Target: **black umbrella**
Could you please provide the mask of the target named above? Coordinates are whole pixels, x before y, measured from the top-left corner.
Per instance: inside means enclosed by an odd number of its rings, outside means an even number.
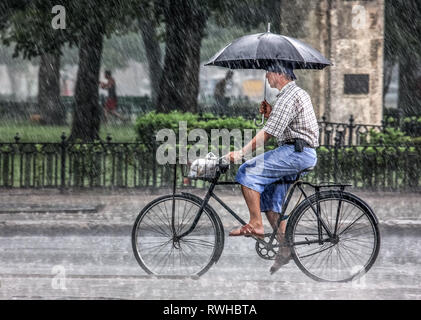
[[[292,69],[322,69],[333,64],[321,54],[321,53],[307,44],[299,40],[294,38],[276,34],[270,33],[270,24],[268,24],[268,32],[244,36],[235,40],[229,44],[212,57],[204,66],[215,66],[224,67],[232,69],[261,69],[274,72],[285,70],[281,67],[286,67]],[[266,97],[266,79],[265,81],[264,100]],[[264,121],[264,115],[262,115],[262,123],[257,125],[263,125]]]
[[[321,53],[307,44],[297,39],[269,32],[261,33],[244,36],[235,40],[220,51],[208,61],[205,65],[210,65],[224,67],[232,69],[261,69],[269,71],[277,71],[277,67],[282,66],[286,66],[292,69],[322,69],[333,64],[321,54]]]

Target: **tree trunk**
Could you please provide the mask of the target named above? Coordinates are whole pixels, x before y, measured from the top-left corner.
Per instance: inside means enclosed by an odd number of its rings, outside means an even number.
[[[398,108],[402,111],[405,116],[421,115],[421,102],[417,92],[417,75],[420,65],[419,53],[421,50],[420,42],[421,32],[419,21],[419,13],[421,9],[421,3],[417,0],[409,1],[388,1],[394,11],[394,15],[385,18],[394,20],[389,20],[389,27],[395,29],[394,38],[389,38],[389,47],[396,50],[399,61],[399,95]]]
[[[155,19],[142,18],[139,22],[142,37],[146,52],[151,90],[151,97],[152,105],[156,108],[158,94],[159,90],[159,85],[162,72],[161,58],[162,56],[158,38],[156,30],[157,25]]]
[[[199,94],[200,86],[200,61],[201,41],[204,35],[204,31],[206,20],[202,23],[198,22],[196,26],[192,23],[192,29],[186,40],[187,44],[186,52],[187,54],[187,67],[185,70],[185,79],[184,84],[186,89],[184,100],[183,111],[187,111],[197,113],[198,109],[198,103],[197,99]]]
[[[165,18],[167,23],[166,36],[166,49],[163,74],[161,78],[160,85],[157,108],[158,112],[169,112],[176,109],[182,111],[197,112],[197,98],[199,90],[199,72],[201,39],[203,38],[207,17],[202,5],[195,1],[179,0],[181,1],[171,1],[168,9],[165,13]]]
[[[101,61],[101,57],[103,45],[103,33],[101,28],[92,27],[87,27],[87,31],[81,41],[79,48],[79,64],[76,83],[75,94],[75,104],[74,108],[71,135],[69,139],[74,140],[79,139],[87,142],[99,139],[99,132],[101,115],[103,111],[99,103],[99,96],[98,89]]]
[[[65,111],[60,99],[60,55],[56,55],[44,53],[40,58],[40,65],[38,75],[38,105],[40,110],[42,122],[51,125],[61,125],[65,123]]]
[[[399,64],[399,95],[398,108],[403,111],[404,116],[421,116],[421,104],[420,100],[417,96],[417,62],[412,52],[408,51],[407,57],[401,57]]]

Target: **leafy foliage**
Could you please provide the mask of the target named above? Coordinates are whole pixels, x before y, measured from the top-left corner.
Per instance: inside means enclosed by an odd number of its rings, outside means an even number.
[[[134,9],[141,5],[142,0],[128,0],[124,1],[112,0],[66,1],[61,3],[66,9],[66,29],[53,29],[50,22],[55,15],[51,13],[51,9],[58,3],[53,0],[34,0],[32,1],[24,1],[19,5],[11,5],[7,6],[7,20],[0,25],[2,41],[8,46],[12,43],[16,43],[15,50],[15,55],[21,54],[25,58],[31,59],[44,53],[61,53],[62,48],[66,43],[70,46],[78,45],[86,32],[99,32],[109,37],[116,29],[125,30],[126,26],[130,26],[135,14]]]
[[[136,122],[135,128],[139,141],[151,148],[156,145],[155,138],[157,132],[162,129],[172,129],[178,138],[179,131],[179,122],[183,121],[187,122],[187,129],[188,133],[192,130],[198,128],[205,130],[210,138],[212,128],[213,129],[226,129],[230,130],[234,129],[238,129],[242,130],[247,129],[257,129],[253,122],[240,117],[224,118],[218,118],[212,119],[214,116],[211,114],[204,114],[202,118],[196,114],[188,113],[184,113],[177,111],[173,111],[167,114],[152,112],[146,114],[139,117]],[[202,119],[204,118],[210,118],[211,120]]]
[[[399,145],[406,144],[411,142],[411,137],[408,136],[398,128],[392,128],[388,127],[383,132],[379,132],[371,128],[367,135],[363,135],[362,140],[364,141],[363,145],[382,145],[380,144],[389,145],[395,145],[393,146]]]
[[[395,63],[399,63],[399,95],[398,108],[406,115],[421,115],[421,97],[419,93],[419,87],[421,79],[419,72],[421,65],[421,26],[420,22],[421,2],[417,0],[385,0],[385,37],[384,46],[385,68],[385,92],[387,92],[388,86],[387,79],[390,83],[391,71]]]

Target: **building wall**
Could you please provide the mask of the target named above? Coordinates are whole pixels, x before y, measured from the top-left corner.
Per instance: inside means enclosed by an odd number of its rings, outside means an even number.
[[[308,43],[318,50],[328,58],[327,41],[327,21],[326,7],[327,1],[319,1],[297,0],[291,1],[281,0],[281,34],[291,36],[302,40]],[[320,118],[326,112],[325,108],[328,91],[328,69],[321,70],[300,70],[294,71],[298,79],[296,83],[310,93],[317,117]]]
[[[346,122],[352,114],[358,123],[380,124],[382,119],[383,61],[384,0],[353,1],[345,0],[332,0],[310,1],[303,0],[285,1],[281,1],[282,6],[281,21],[282,34],[293,36],[308,42],[332,61],[334,65],[323,70],[311,71],[306,70],[297,71],[298,83],[310,93],[318,117],[325,115],[328,120],[336,122]],[[368,74],[368,93],[345,93],[345,75],[362,75],[365,80]],[[361,86],[357,84],[357,90]]]

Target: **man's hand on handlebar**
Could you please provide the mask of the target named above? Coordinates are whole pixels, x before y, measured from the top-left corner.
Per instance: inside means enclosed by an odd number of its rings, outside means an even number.
[[[265,100],[263,102],[262,100],[259,110],[259,112],[264,115],[265,118],[268,119],[272,110],[272,106]]]

